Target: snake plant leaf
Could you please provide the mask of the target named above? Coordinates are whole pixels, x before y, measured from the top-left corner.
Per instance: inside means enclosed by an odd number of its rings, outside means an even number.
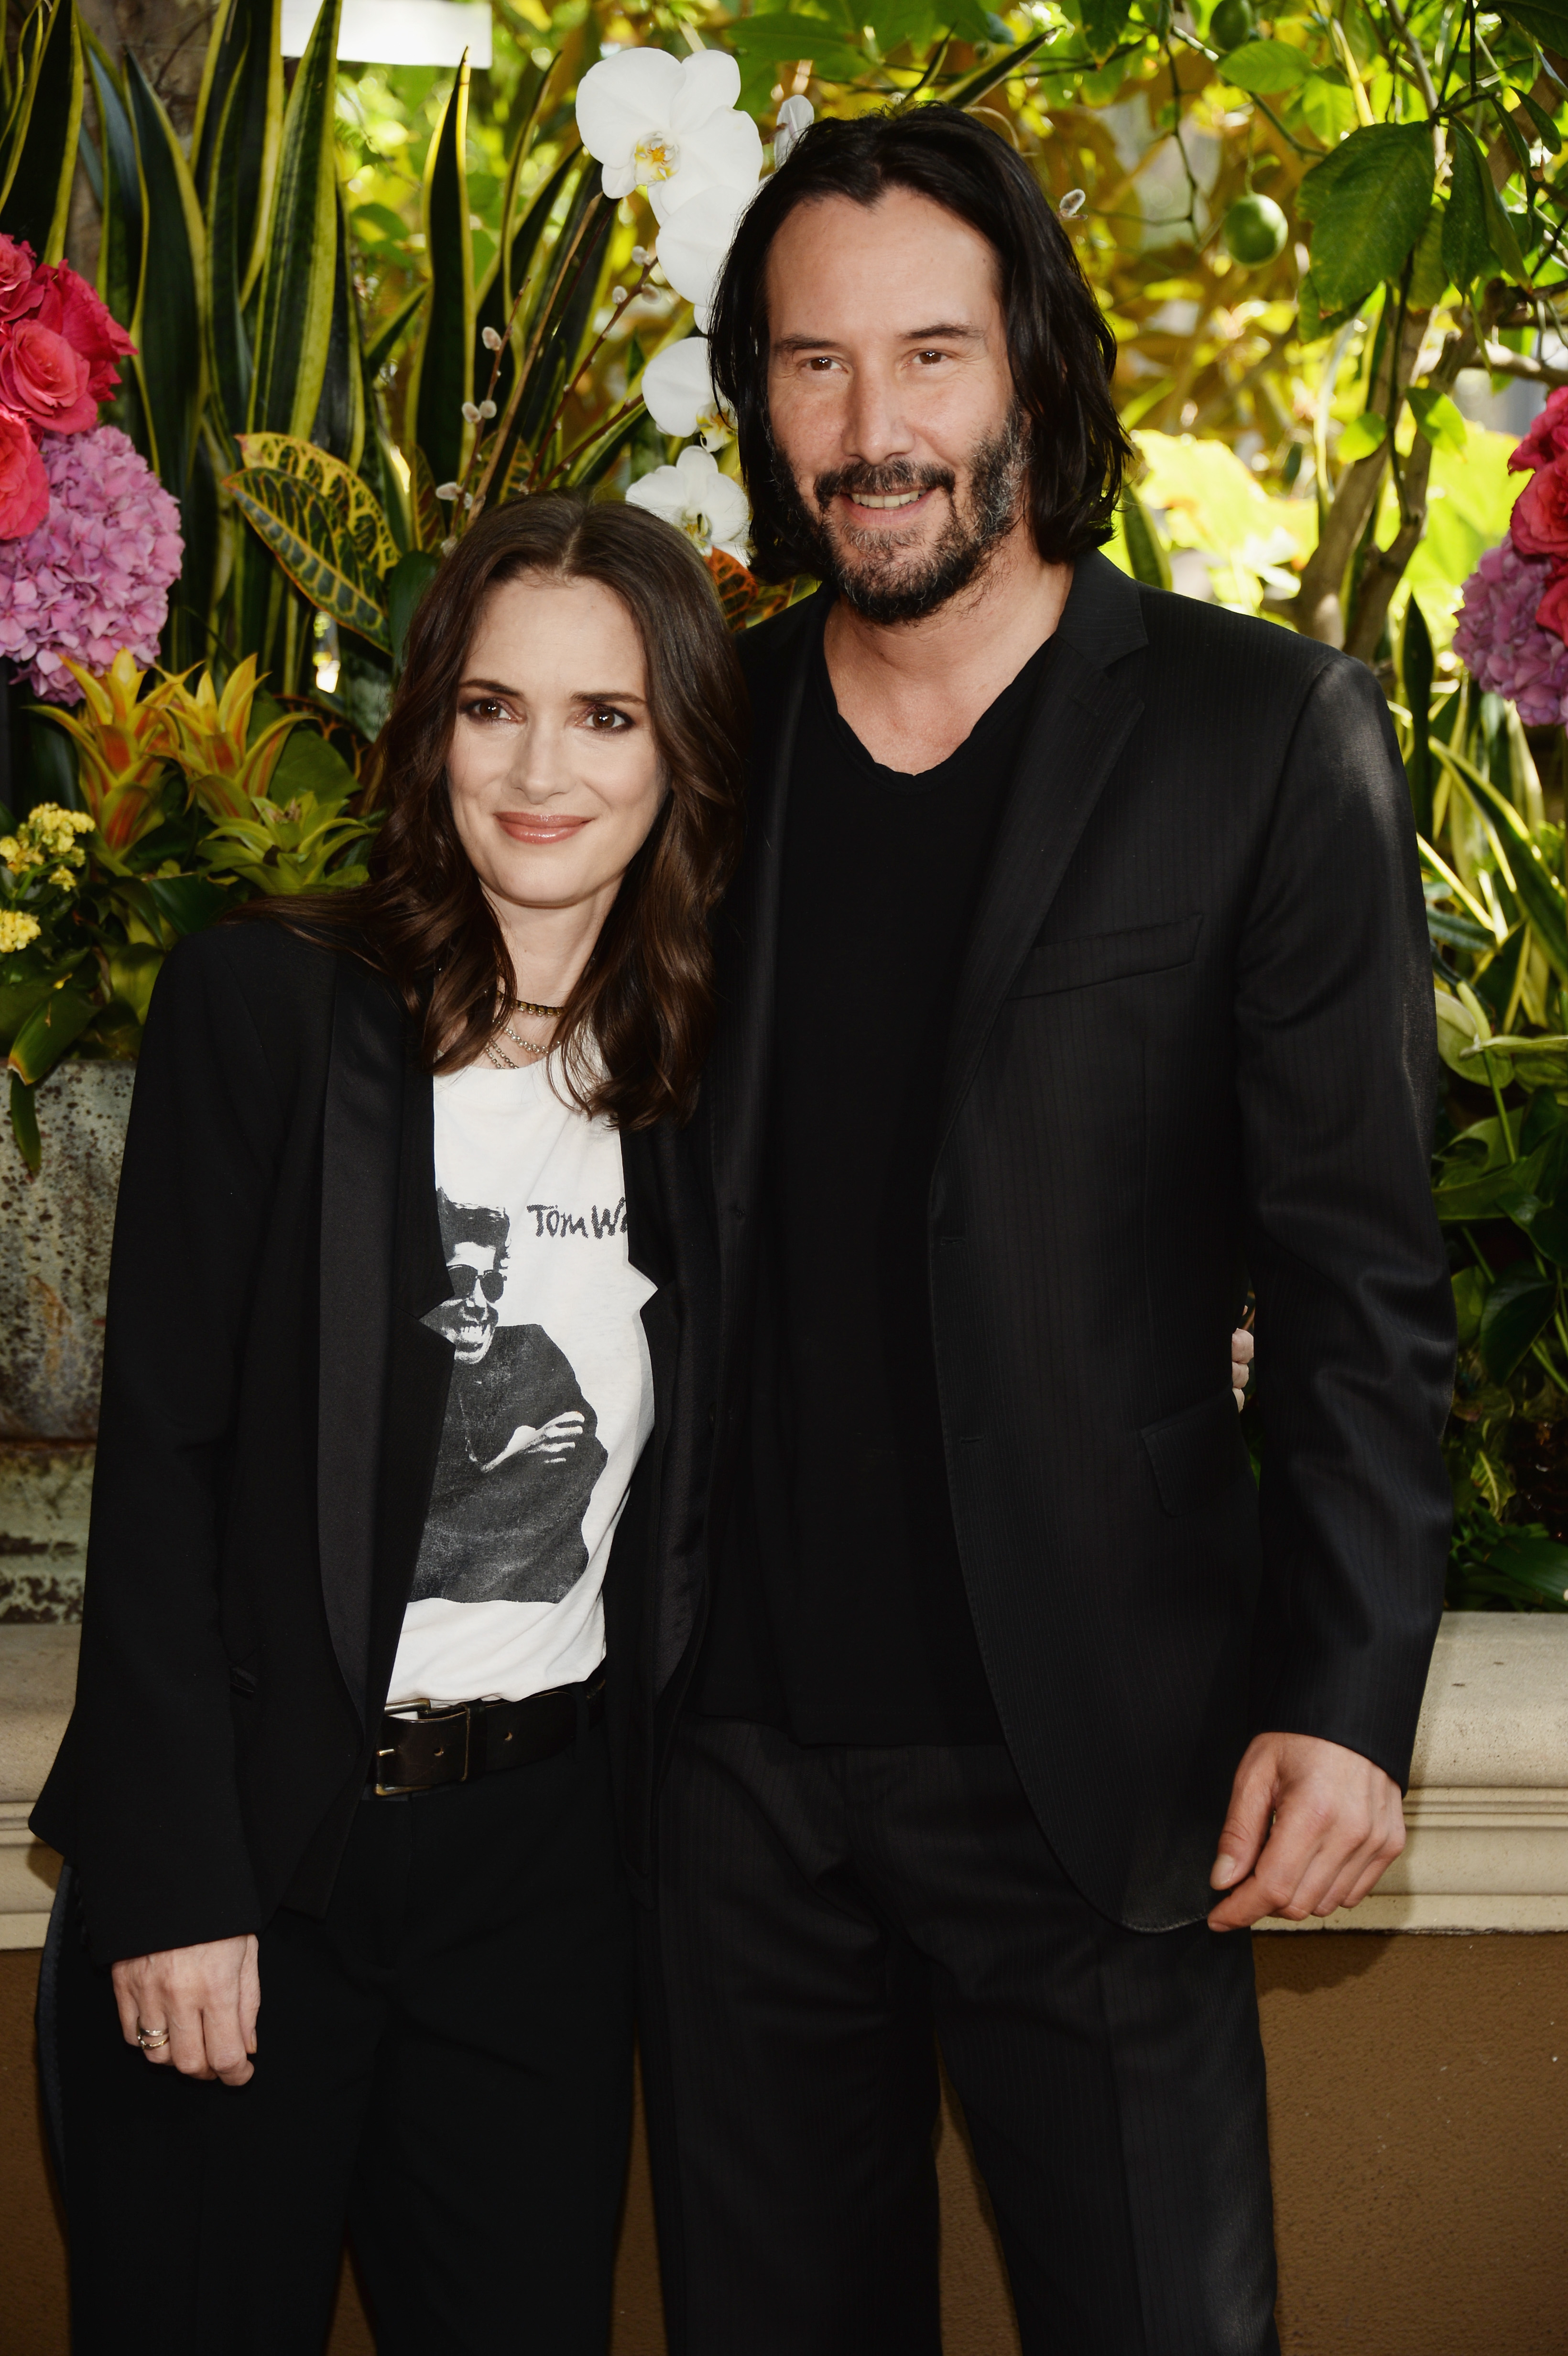
[[[1169,591],[1173,583],[1168,557],[1148,509],[1129,487],[1124,490],[1122,501],[1123,526],[1129,564],[1135,579],[1147,585]]]
[[[56,0],[51,13],[34,7],[35,47],[11,123],[0,179],[0,232],[30,242],[39,262],[51,264],[61,260],[75,170],[83,98],[83,59],[73,0]]]
[[[283,123],[277,182],[261,292],[248,421],[251,430],[308,435],[317,412],[328,359],[337,257],[337,192],[334,127],[338,0],[325,0],[298,66]]]
[[[407,436],[425,451],[439,481],[459,477],[471,434],[462,410],[473,398],[473,359],[475,336],[473,262],[465,166],[469,71],[465,56],[429,149],[423,191],[423,222],[430,269],[430,299],[410,373],[405,415]]]
[[[248,416],[252,370],[252,360],[242,294],[248,240],[244,220],[243,177],[240,168],[252,86],[246,74],[249,37],[242,14],[231,4],[208,50],[209,82],[204,85],[197,187],[206,200],[208,230],[208,316],[214,421],[231,464],[236,454],[236,439]],[[211,80],[212,55],[239,44],[239,53],[220,80]]]
[[[102,221],[97,278],[98,292],[115,319],[129,330],[140,302],[144,245],[144,199],[133,128],[120,81],[105,53],[90,34],[88,39],[88,68],[91,77],[98,121],[103,180]],[[122,392],[108,412],[139,441],[137,433],[119,416],[137,379],[134,362],[122,369]]]
[[[414,290],[398,308],[390,319],[364,350],[364,367],[367,374],[374,378],[389,360],[428,295],[428,287],[421,285]]]
[[[436,479],[428,458],[416,444],[410,455],[410,491],[414,545],[421,551],[438,552],[449,530],[446,510],[436,495]]]
[[[219,26],[209,41],[192,145],[197,187],[216,235],[216,210],[220,204],[232,219],[231,243],[239,263],[234,294],[241,305],[248,304],[265,259],[268,228],[282,137],[283,94],[280,0],[226,0]]]
[[[395,672],[400,672],[409,628],[416,609],[439,568],[440,558],[425,549],[412,549],[401,557],[386,580],[390,641]]]
[[[68,985],[51,990],[48,997],[20,1026],[12,1043],[8,1061],[11,1071],[28,1087],[36,1086],[65,1055],[92,1018],[96,1010],[90,997]]]
[[[505,337],[518,294],[527,295],[528,277],[539,258],[542,234],[570,178],[592,170],[574,135],[567,142],[567,153],[538,189],[515,230],[510,227],[516,207],[518,173],[528,150],[531,125],[525,122],[509,163],[502,218],[507,228],[476,307],[475,328],[479,337],[486,327]],[[537,311],[545,275],[541,271],[531,303],[525,299],[512,336],[499,353],[494,397],[504,415],[511,394],[518,352],[526,343],[530,315]],[[476,341],[474,383],[480,387],[488,381],[493,355]]]
[[[225,478],[224,487],[292,583],[310,603],[386,653],[390,651],[385,601],[379,575],[360,552],[345,505],[302,475],[249,462],[242,470]],[[368,501],[368,490],[347,468],[317,454]],[[268,437],[244,437],[247,445]]]
[[[165,487],[184,501],[205,395],[205,230],[188,167],[164,108],[148,83],[133,51],[126,53],[125,89],[144,187],[148,233],[137,313],[132,327],[155,463]]]
[[[352,278],[352,262],[342,189],[335,184],[336,220],[335,267],[327,350],[319,402],[309,436],[311,442],[357,469],[363,454],[366,423],[358,306]]]

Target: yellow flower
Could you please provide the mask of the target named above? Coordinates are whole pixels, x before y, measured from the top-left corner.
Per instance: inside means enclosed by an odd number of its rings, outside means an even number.
[[[0,860],[14,868],[18,865],[20,858],[20,845],[15,834],[0,838]]]
[[[37,920],[26,913],[10,910],[0,910],[0,954],[10,954],[23,949],[39,936],[41,927]]]
[[[36,806],[24,820],[18,833],[41,854],[67,860],[73,865],[84,863],[85,853],[77,847],[76,835],[93,831],[94,821],[90,816],[48,802]]]
[[[74,889],[77,885],[77,877],[69,867],[61,865],[56,867],[50,873],[48,880],[52,884],[63,889]]]

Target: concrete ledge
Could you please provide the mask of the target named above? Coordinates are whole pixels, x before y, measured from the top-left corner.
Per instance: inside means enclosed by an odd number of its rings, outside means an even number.
[[[1405,1852],[1361,1907],[1299,1925],[1271,1918],[1259,1926],[1264,1931],[1568,1932],[1568,1615],[1456,1613],[1446,1615],[1435,1647],[1415,1750]],[[27,1833],[26,1820],[59,1745],[74,1692],[77,1627],[0,1625],[0,1949],[41,1944],[59,1860]]]

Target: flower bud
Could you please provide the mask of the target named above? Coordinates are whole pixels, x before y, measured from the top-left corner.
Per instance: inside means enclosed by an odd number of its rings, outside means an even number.
[[[500,333],[493,327],[485,326],[482,330],[481,339],[486,349],[496,353],[501,348],[504,340]]]
[[[611,299],[613,305],[619,308],[628,300],[628,293],[625,287],[618,285],[611,289]]]
[[[496,404],[493,399],[486,399],[479,404],[479,416],[485,420],[493,419],[496,413]]]
[[[1058,207],[1059,217],[1065,220],[1074,218],[1083,211],[1087,202],[1086,192],[1081,188],[1074,188],[1066,193]]]
[[[436,495],[438,498],[444,500],[455,499],[459,494],[460,486],[454,481],[448,481],[436,487]]]
[[[462,415],[468,423],[477,423],[481,413],[477,405],[471,401],[464,401],[462,405]]]

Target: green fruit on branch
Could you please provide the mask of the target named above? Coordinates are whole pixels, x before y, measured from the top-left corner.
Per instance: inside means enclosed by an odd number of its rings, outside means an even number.
[[[1247,42],[1254,31],[1256,20],[1251,0],[1219,0],[1210,19],[1209,35],[1213,46],[1223,54]]]
[[[1222,226],[1223,241],[1232,260],[1244,268],[1255,268],[1273,262],[1284,249],[1288,233],[1287,220],[1280,207],[1268,198],[1250,192],[1236,200],[1226,212]],[[1224,5],[1231,5],[1231,0],[1221,0]]]

